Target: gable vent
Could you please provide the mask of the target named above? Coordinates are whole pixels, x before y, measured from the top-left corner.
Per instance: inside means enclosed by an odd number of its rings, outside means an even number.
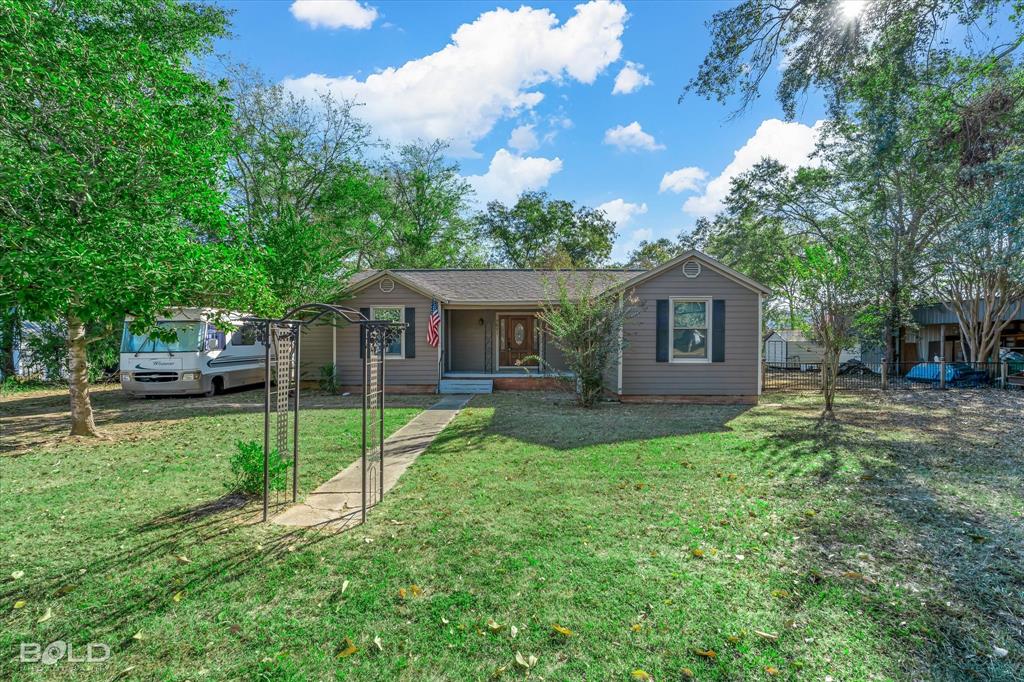
[[[701,272],[701,266],[699,262],[695,260],[690,260],[682,265],[682,271],[685,276],[689,278],[695,278],[699,276]]]
[[[390,293],[394,290],[395,282],[390,278],[385,277],[381,280],[379,284],[379,288],[381,292],[386,293]]]

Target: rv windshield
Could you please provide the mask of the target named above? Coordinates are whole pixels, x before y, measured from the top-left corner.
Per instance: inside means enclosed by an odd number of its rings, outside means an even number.
[[[199,322],[177,321],[161,321],[156,324],[162,330],[176,332],[177,339],[170,343],[152,338],[147,334],[137,335],[130,331],[129,323],[125,323],[122,337],[121,352],[129,353],[150,352],[195,352],[200,351],[203,323]]]

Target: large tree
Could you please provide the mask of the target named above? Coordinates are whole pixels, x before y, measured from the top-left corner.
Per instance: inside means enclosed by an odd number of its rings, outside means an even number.
[[[483,256],[477,240],[473,238],[473,226],[467,217],[472,189],[460,174],[458,165],[444,158],[449,145],[442,141],[409,143],[388,151],[379,165],[379,172],[386,181],[391,206],[381,223],[386,237],[368,245],[378,250],[366,257],[374,267],[434,268],[475,266],[483,263]]]
[[[88,328],[117,331],[128,313],[137,316],[136,327],[149,327],[161,310],[173,305],[210,303],[263,306],[260,260],[243,253],[244,241],[221,211],[225,201],[220,177],[227,155],[232,110],[220,87],[190,69],[191,57],[208,49],[213,38],[225,34],[227,23],[224,12],[210,5],[148,0],[75,0],[60,3],[13,0],[0,16],[0,307],[16,306],[26,319],[64,322],[68,333],[72,435],[97,435],[88,390]]]
[[[363,159],[370,142],[370,129],[355,116],[354,104],[323,93],[313,103],[290,92],[278,84],[268,83],[257,73],[243,66],[230,70],[231,94],[235,109],[229,170],[231,202],[253,241],[267,250],[267,273],[276,296],[290,304],[335,297],[344,286],[348,272],[361,266],[368,245],[379,241],[383,233],[380,217],[390,211],[385,182],[368,168]]]
[[[1024,19],[1017,0],[872,0],[858,3],[841,0],[745,0],[715,13],[708,25],[713,42],[695,77],[688,84],[686,90],[724,103],[738,95],[740,112],[760,96],[763,81],[777,71],[782,71],[775,94],[789,117],[795,115],[800,96],[817,87],[826,93],[835,113],[846,109],[852,84],[866,63],[923,65],[951,44],[946,36],[960,32],[966,37],[956,42],[958,54],[1000,58],[1018,49],[1024,41],[1019,25]],[[1007,19],[1002,9],[1016,7]],[[1007,27],[1006,36],[1000,35],[1000,27]]]
[[[477,219],[484,236],[495,245],[496,259],[500,264],[520,268],[550,267],[571,268],[592,268],[603,264],[610,255],[615,236],[615,225],[603,211],[579,205],[571,201],[552,199],[544,192],[528,192],[521,195],[513,206],[509,207],[497,201],[488,202],[487,209]]]

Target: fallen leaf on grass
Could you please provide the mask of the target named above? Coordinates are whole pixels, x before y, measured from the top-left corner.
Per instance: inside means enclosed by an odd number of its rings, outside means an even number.
[[[780,670],[773,666],[766,666],[765,671],[768,675],[773,676],[777,676],[780,674]]]
[[[487,622],[487,627],[492,633],[496,633],[500,632],[503,628],[503,626],[495,621],[493,618],[489,618]]]
[[[143,632],[141,630],[137,632],[130,638],[133,640],[138,641],[142,641],[144,638]]]
[[[634,623],[631,627],[631,631],[634,632],[640,632],[642,629],[642,624],[638,623]]]
[[[717,654],[713,649],[704,650],[696,647],[693,651],[697,656],[713,660],[717,658]]]
[[[995,657],[1001,659],[1007,657],[1008,653],[1009,653],[1007,649],[996,646],[993,646],[993,653]]]
[[[704,550],[698,548],[693,550],[692,551],[692,555],[696,558],[702,558],[706,555],[705,554]]]
[[[727,637],[727,641],[731,643],[737,643],[741,640],[740,636],[736,635],[728,635]]]
[[[781,589],[772,590],[771,595],[776,598],[787,598],[791,596],[789,591]]]
[[[441,617],[441,620],[442,624],[446,625],[449,624],[450,621],[446,618],[445,617]]]
[[[15,580],[22,578],[24,575],[24,571],[19,570],[11,573],[11,578]]]
[[[182,600],[184,596],[184,592],[180,591],[174,594],[172,598],[174,602],[178,603]]]
[[[422,589],[416,584],[412,584],[409,589],[411,594],[414,598],[419,598],[422,594]]]
[[[47,608],[45,614],[38,619],[36,623],[43,623],[51,619],[53,614],[51,608]]]
[[[402,587],[403,588],[399,588],[398,593],[399,599],[403,600],[407,599],[407,592],[406,588]]]
[[[342,648],[339,652],[336,657],[340,659],[349,657],[358,652],[358,648],[353,643],[349,637],[345,637],[342,643]]]
[[[383,650],[382,640],[379,636],[375,636],[373,640],[374,649],[378,652],[382,652]]]
[[[779,635],[776,633],[772,633],[758,630],[754,630],[754,634],[764,639],[772,641],[776,641],[779,639]]]
[[[529,655],[528,657],[524,657],[519,651],[517,651],[514,658],[516,666],[526,670],[528,670],[536,665],[537,661],[537,657],[534,655]]]
[[[570,637],[574,635],[573,631],[567,628],[556,623],[552,623],[551,627],[555,632],[561,635],[566,637]]]
[[[694,679],[695,675],[693,671],[689,668],[685,667],[681,669],[681,674],[684,679]]]
[[[630,675],[631,679],[636,680],[647,682],[652,681],[654,678],[647,672],[641,669],[637,669],[632,671]]]
[[[504,666],[500,666],[493,671],[491,677],[495,679],[501,677],[506,671],[508,667],[507,665],[502,665]]]
[[[510,637],[514,639],[517,635],[518,633],[518,629],[516,626],[512,625],[511,627],[510,625]]]
[[[19,600],[14,602],[13,607],[15,609],[21,609],[25,607],[27,602],[23,600]]]
[[[180,555],[176,557],[178,562],[181,564],[191,564],[192,562],[189,558],[183,555]]]
[[[341,594],[344,594],[347,589],[349,585],[349,581],[348,580],[344,580],[341,589]]]

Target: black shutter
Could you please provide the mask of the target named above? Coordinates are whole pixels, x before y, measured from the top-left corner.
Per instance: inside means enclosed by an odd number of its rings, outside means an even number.
[[[358,325],[359,343],[359,358],[365,358],[365,329],[363,325]],[[360,308],[360,312],[363,317],[368,320],[371,316],[371,312],[370,308]]]
[[[405,307],[405,322],[407,325],[405,332],[405,349],[404,358],[415,358],[415,340],[416,336],[415,323],[415,307]]]
[[[726,309],[726,301],[722,299],[713,299],[712,322],[712,362],[725,362],[725,331]]]
[[[656,362],[668,362],[669,319],[669,299],[660,299],[656,301]]]

